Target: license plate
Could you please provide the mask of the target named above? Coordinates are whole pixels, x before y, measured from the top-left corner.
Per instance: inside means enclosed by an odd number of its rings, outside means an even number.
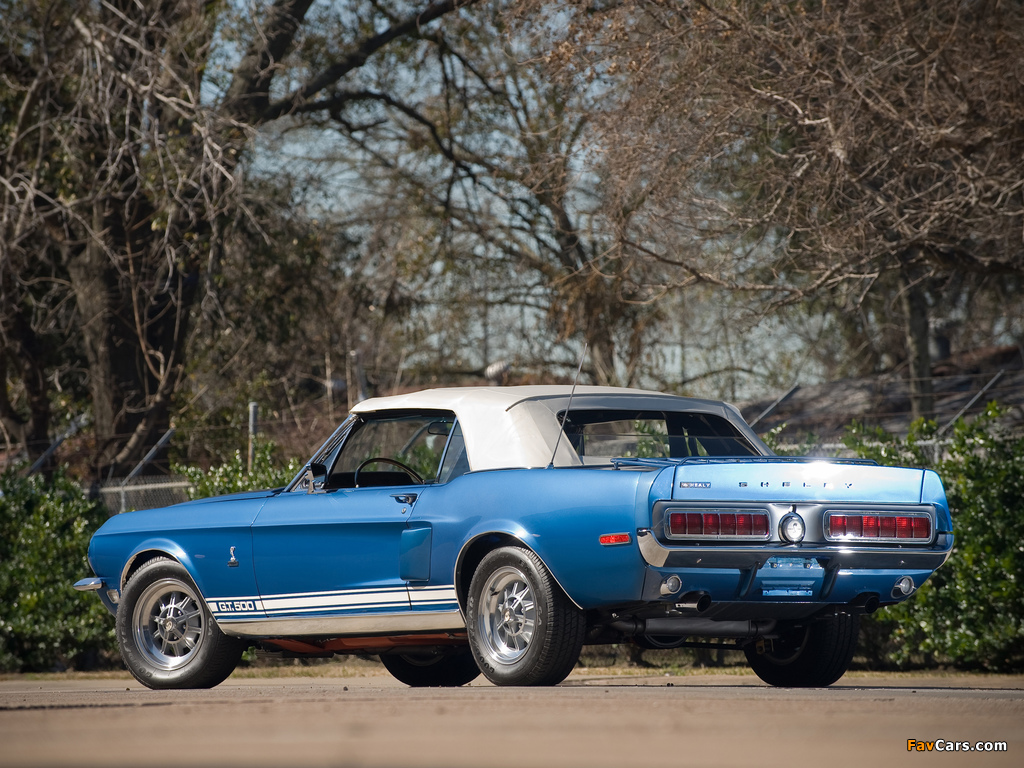
[[[824,570],[817,560],[808,558],[778,557],[773,557],[768,559],[763,568],[790,571],[790,570],[809,571],[820,571]]]

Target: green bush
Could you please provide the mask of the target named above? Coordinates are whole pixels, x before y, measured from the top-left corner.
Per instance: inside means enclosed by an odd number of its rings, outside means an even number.
[[[861,642],[869,660],[901,666],[947,664],[961,668],[1006,671],[1024,671],[1024,438],[1003,434],[999,427],[1000,411],[993,403],[982,416],[970,423],[958,422],[938,461],[932,440],[938,431],[934,422],[915,422],[906,440],[856,424],[849,428],[844,443],[863,457],[885,464],[936,468],[944,482],[953,519],[955,542],[950,560],[908,601],[868,618]]]
[[[192,483],[189,492],[190,498],[195,499],[246,491],[280,487],[292,479],[301,467],[301,463],[295,459],[290,460],[285,466],[276,465],[273,460],[274,444],[269,443],[256,446],[252,472],[247,472],[247,460],[240,451],[236,451],[231,459],[224,464],[206,470],[196,467],[177,465],[172,466],[172,472],[185,477]]]
[[[77,485],[58,472],[49,480],[37,475],[27,479],[10,471],[0,476],[0,669],[7,671],[37,671],[95,666],[100,658],[116,653],[111,617],[96,597],[76,592],[71,585],[81,578],[93,575],[86,560],[90,535],[108,516],[99,501],[89,501]]]
[[[108,516],[101,502],[89,500],[79,486],[59,471],[48,480],[38,474],[27,479],[11,471],[0,476],[0,671],[39,671],[91,667],[118,658],[112,619],[98,598],[75,591],[72,583],[92,574],[86,558],[91,535]],[[253,473],[246,473],[245,459],[238,452],[230,462],[205,472],[196,468],[175,468],[193,482],[192,498],[284,485],[300,468],[295,460],[283,468],[273,465],[271,444],[258,448]]]

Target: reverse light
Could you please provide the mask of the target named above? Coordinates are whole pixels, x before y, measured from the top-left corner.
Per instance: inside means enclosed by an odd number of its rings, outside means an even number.
[[[878,513],[855,513],[827,512],[825,523],[825,539],[832,541],[902,542],[911,543],[928,543],[932,537],[932,527],[931,518],[925,513],[916,514]]]
[[[903,576],[896,581],[892,590],[893,597],[908,596],[915,590],[915,584],[912,578],[908,576]]]
[[[672,511],[667,516],[667,532],[669,537],[676,538],[699,539],[757,540],[768,539],[769,523],[769,516],[766,511],[756,510],[708,510]]]
[[[679,592],[682,586],[681,579],[676,575],[672,575],[665,579],[662,583],[659,590],[661,595],[666,596],[673,595]]]

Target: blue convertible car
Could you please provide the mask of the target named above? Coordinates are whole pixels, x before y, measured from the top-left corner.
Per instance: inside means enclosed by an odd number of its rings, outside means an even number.
[[[953,529],[942,485],[934,471],[879,466],[867,461],[776,458],[730,405],[636,390],[589,387],[496,387],[435,390],[360,403],[288,486],[118,515],[108,520],[92,538],[89,557],[95,575],[74,585],[97,593],[114,615],[123,661],[139,681],[153,688],[209,687],[225,680],[249,645],[296,654],[375,653],[395,678],[414,686],[461,686],[481,673],[499,685],[555,685],[570,673],[584,644],[634,642],[647,647],[729,647],[744,651],[755,673],[774,686],[825,686],[843,676],[856,648],[860,615],[908,598],[950,555]]]

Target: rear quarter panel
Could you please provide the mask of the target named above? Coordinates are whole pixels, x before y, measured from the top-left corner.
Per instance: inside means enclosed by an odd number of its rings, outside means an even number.
[[[652,472],[554,468],[538,469],[495,470],[466,474],[443,486],[429,487],[416,504],[412,524],[429,522],[433,530],[430,584],[440,586],[454,582],[458,556],[466,545],[483,536],[496,533],[512,536],[539,555],[563,589],[581,608],[592,608],[640,599],[645,569],[636,541],[637,519],[648,519],[647,507],[650,485],[658,473]],[[629,543],[609,546],[599,544],[599,535],[624,532],[630,535]]]

